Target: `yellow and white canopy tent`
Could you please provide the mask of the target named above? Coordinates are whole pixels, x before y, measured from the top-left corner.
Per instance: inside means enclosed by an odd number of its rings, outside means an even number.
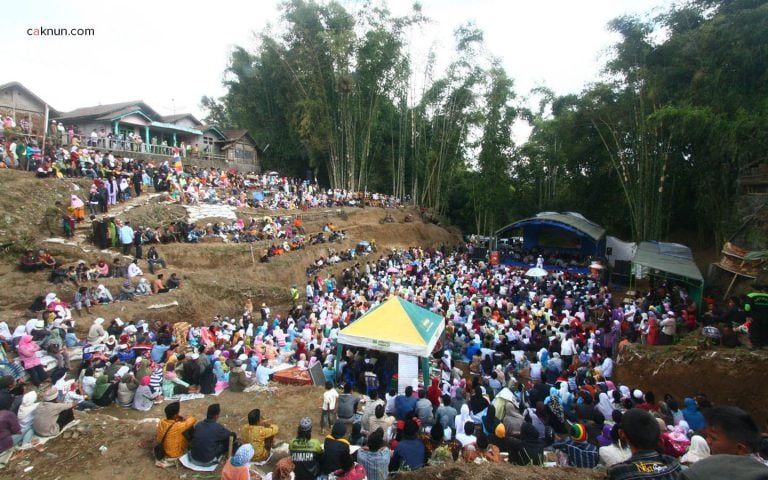
[[[397,297],[393,297],[372,309],[363,316],[339,332],[338,340],[337,369],[343,344],[399,354],[401,366],[408,363],[408,358],[421,357],[425,386],[429,384],[428,359],[441,337],[445,327],[444,319],[441,315]]]

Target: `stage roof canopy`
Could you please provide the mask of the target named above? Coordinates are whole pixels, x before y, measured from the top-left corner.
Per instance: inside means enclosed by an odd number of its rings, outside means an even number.
[[[540,212],[536,216],[515,222],[500,229],[496,232],[497,236],[505,231],[525,227],[529,225],[548,225],[567,229],[589,237],[598,242],[605,236],[606,230],[599,225],[587,219],[581,214],[573,212]]]

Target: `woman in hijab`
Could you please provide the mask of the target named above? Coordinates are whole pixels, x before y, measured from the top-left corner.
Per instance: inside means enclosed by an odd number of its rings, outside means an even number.
[[[492,404],[487,407],[486,414],[483,416],[481,421],[483,430],[488,438],[491,439],[491,443],[494,443],[494,440],[497,439],[495,434],[497,426],[502,422],[496,417],[496,411],[495,406]]]
[[[216,376],[213,371],[213,366],[208,355],[202,354],[197,361],[200,366],[200,393],[207,394],[215,394]]]
[[[254,454],[253,446],[249,443],[246,443],[239,447],[233,456],[228,460],[223,469],[222,472],[221,480],[251,480],[250,462]]]
[[[21,427],[20,435],[21,439],[20,444],[22,448],[26,448],[30,446],[34,433],[33,424],[35,411],[39,404],[36,402],[37,398],[37,394],[34,390],[24,394],[17,414],[19,423]]]
[[[543,465],[543,456],[544,446],[539,437],[539,431],[529,422],[523,422],[519,439],[512,437],[507,437],[509,444],[509,462],[516,465]]]
[[[692,430],[699,432],[706,428],[706,422],[703,415],[699,410],[694,399],[689,397],[684,399],[685,408],[682,411],[684,419]]]
[[[552,387],[550,390],[550,395],[545,399],[544,403],[547,407],[548,411],[549,426],[557,433],[562,433],[567,431],[566,426],[566,421],[564,412],[560,403],[559,392],[556,388]]]
[[[464,432],[464,426],[467,422],[472,420],[470,413],[469,405],[465,403],[461,407],[459,415],[458,414],[455,418],[454,432]]]
[[[612,413],[614,408],[611,402],[607,393],[600,393],[597,408],[598,412],[599,411],[603,414],[606,419],[612,418]]]
[[[141,277],[138,282],[137,286],[135,288],[135,296],[146,296],[152,294],[151,287],[149,283],[145,277]]]
[[[95,298],[99,303],[104,304],[113,303],[114,299],[112,295],[106,287],[101,283],[97,288]]]
[[[20,359],[26,371],[30,378],[30,382],[38,388],[46,376],[45,371],[37,354],[40,348],[33,340],[32,336],[28,335],[23,335],[20,340],[17,349]]]
[[[151,391],[150,384],[151,377],[143,377],[140,382],[140,386],[138,387],[134,396],[132,407],[137,410],[142,411],[149,411],[157,400],[162,399],[162,393],[159,389],[156,393]],[[98,382],[97,387],[98,389]]]
[[[711,455],[710,448],[705,438],[699,435],[695,435],[691,438],[691,442],[688,451],[681,457],[680,462],[686,465],[690,465]]]
[[[103,374],[96,378],[96,384],[94,388],[92,401],[97,405],[103,407],[111,405],[115,399],[117,388],[116,383],[110,383],[108,378]]]

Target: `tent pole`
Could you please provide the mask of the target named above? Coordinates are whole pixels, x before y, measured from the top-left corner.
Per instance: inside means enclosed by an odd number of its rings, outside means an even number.
[[[734,274],[732,280],[729,285],[723,297],[723,301],[725,301],[727,298],[729,294],[732,289],[735,282],[738,276],[737,274]]]
[[[422,357],[422,365],[423,381],[424,389],[426,390],[430,384],[429,359],[426,357]]]
[[[342,344],[338,342],[337,349],[337,353],[335,361],[335,376],[336,382],[334,383],[338,384],[338,381],[340,377],[340,373],[339,369],[340,363],[340,358],[342,354]]]

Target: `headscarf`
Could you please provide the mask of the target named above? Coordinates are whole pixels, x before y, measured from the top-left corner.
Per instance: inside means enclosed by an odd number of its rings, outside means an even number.
[[[17,414],[19,422],[23,423],[26,418],[32,415],[35,411],[38,405],[36,402],[37,398],[37,394],[34,390],[29,392],[28,392],[22,397],[22,401]]]
[[[606,419],[612,418],[613,407],[607,393],[599,393],[599,401],[597,407],[598,410],[603,414]]]
[[[684,399],[685,408],[682,411],[685,421],[687,421],[691,429],[697,431],[701,430],[706,427],[706,423],[702,413],[698,409],[695,400],[692,398],[688,397]]]
[[[236,453],[232,457],[230,462],[233,467],[240,467],[244,466],[248,464],[252,458],[254,454],[254,450],[253,446],[249,443],[245,443],[237,449]]]
[[[293,459],[289,456],[283,458],[279,461],[277,463],[273,472],[273,479],[278,480],[286,480],[290,478],[290,474],[294,471],[295,465],[292,460]]]
[[[682,456],[681,463],[694,463],[710,456],[711,452],[707,442],[704,437],[695,434],[691,439],[690,446],[687,453]]]
[[[486,415],[482,419],[482,423],[483,429],[488,436],[491,437],[495,434],[496,427],[502,422],[496,417],[496,410],[493,404],[492,404],[487,407]]]
[[[26,329],[24,325],[21,325],[16,327],[13,333],[12,338],[14,339],[25,336],[26,334]]]
[[[140,383],[141,386],[149,386],[149,385],[151,381],[151,376],[145,376],[141,378]]]
[[[101,375],[97,377],[93,392],[93,398],[97,400],[101,398],[108,389],[109,387],[109,383],[107,378],[105,375]]]
[[[457,432],[464,432],[464,426],[466,422],[471,421],[470,409],[466,403],[461,406],[460,413],[455,419],[455,426]]]
[[[0,338],[11,341],[12,337],[10,331],[7,323],[3,321],[4,322],[0,322]]]

